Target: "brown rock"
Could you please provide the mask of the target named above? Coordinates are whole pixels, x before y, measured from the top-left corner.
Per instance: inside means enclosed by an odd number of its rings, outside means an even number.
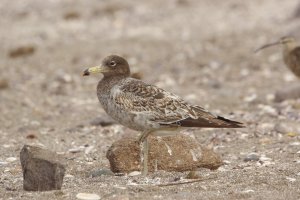
[[[7,79],[0,79],[0,90],[5,89],[9,87],[9,83],[8,83]]]
[[[14,58],[23,56],[27,56],[32,55],[35,51],[35,47],[31,46],[23,46],[19,47],[10,51],[9,53],[9,57]]]
[[[202,147],[196,140],[188,136],[182,135],[174,135],[176,136],[157,137],[151,136],[148,138],[149,144],[149,154],[148,165],[149,171],[163,170],[168,171],[180,171],[180,172],[193,170],[200,167],[215,169],[222,165],[222,161],[219,155],[207,148]],[[107,153],[107,157],[110,163],[111,169],[114,173],[126,173],[141,170],[140,160],[141,148],[135,138],[124,138],[114,143],[109,149]]]
[[[63,17],[65,20],[72,20],[80,18],[80,13],[79,13],[75,11],[70,11],[66,13],[65,13]]]
[[[61,188],[65,171],[65,165],[63,160],[60,156],[53,152],[39,147],[34,146],[24,145],[21,151],[20,156],[21,163],[23,172],[23,186],[24,190],[35,191],[60,190]]]

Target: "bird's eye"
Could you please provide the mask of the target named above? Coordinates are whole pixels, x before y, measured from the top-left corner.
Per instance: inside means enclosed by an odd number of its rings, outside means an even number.
[[[115,61],[111,61],[110,64],[110,66],[114,67],[115,65],[116,67],[116,62]]]

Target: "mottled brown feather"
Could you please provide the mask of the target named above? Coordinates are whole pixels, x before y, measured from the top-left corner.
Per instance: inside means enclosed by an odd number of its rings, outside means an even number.
[[[222,117],[216,116],[203,109],[202,107],[189,105],[189,104],[179,97],[153,85],[147,84],[139,80],[133,79],[128,79],[120,86],[120,90],[115,96],[115,101],[122,110],[126,110],[129,112],[143,113],[147,115],[151,116],[149,120],[153,121],[160,124],[164,126],[173,126],[175,125],[185,127],[201,127],[232,128],[239,128],[243,127],[241,123],[229,120]]]

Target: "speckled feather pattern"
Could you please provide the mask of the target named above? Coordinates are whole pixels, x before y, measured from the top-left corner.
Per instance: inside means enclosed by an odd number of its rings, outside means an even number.
[[[147,84],[139,80],[127,77],[126,78],[108,77],[99,82],[97,91],[99,100],[107,113],[120,123],[130,128],[141,131],[148,130],[159,129],[169,127],[178,127],[182,126],[189,127],[211,127],[220,128],[231,127],[233,128],[242,127],[240,123],[216,116],[206,111],[199,106],[190,105],[179,97],[153,85]]]

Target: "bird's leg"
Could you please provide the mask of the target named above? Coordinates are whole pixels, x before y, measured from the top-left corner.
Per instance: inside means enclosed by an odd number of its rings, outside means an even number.
[[[145,175],[147,175],[148,171],[148,149],[149,151],[148,144],[148,140],[147,138],[151,132],[152,131],[143,131],[140,136],[138,142],[139,140],[139,142],[141,146],[142,155],[141,157],[141,161],[143,164],[142,174]]]

